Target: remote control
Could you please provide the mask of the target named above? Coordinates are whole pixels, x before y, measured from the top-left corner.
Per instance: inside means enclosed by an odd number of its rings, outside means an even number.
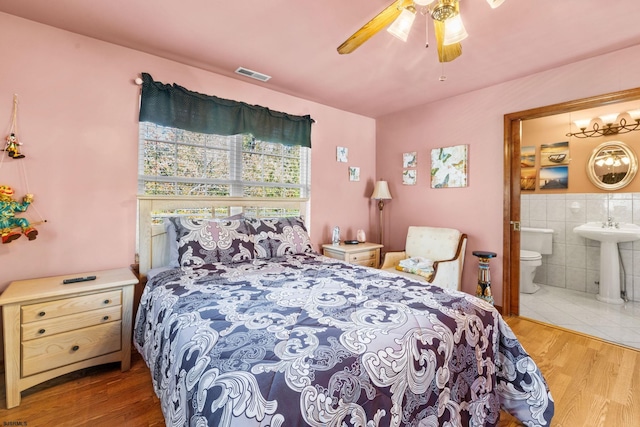
[[[63,284],[67,284],[81,282],[95,280],[96,278],[96,276],[88,276],[84,277],[81,277],[66,279],[63,280]]]

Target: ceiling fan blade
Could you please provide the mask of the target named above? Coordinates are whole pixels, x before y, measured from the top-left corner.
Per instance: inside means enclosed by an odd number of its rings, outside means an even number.
[[[352,52],[373,36],[395,20],[404,8],[414,3],[412,0],[395,0],[391,5],[386,8],[357,31],[337,48],[338,52],[341,54],[347,54]]]
[[[438,58],[440,63],[446,62],[450,62],[452,61],[461,55],[462,51],[461,42],[449,45],[443,45],[444,38],[445,26],[444,22],[436,20],[434,20],[434,25],[436,38],[437,42]]]

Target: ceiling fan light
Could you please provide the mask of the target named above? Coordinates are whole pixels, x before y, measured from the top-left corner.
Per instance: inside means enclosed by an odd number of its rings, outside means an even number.
[[[413,6],[409,6],[403,10],[395,21],[391,24],[387,30],[388,32],[397,38],[405,42],[407,41],[409,33],[415,19],[416,11]]]
[[[430,14],[433,19],[443,22],[450,18],[454,16],[458,13],[458,0],[438,0],[438,4],[437,4],[430,10]]]
[[[413,1],[415,5],[423,7],[427,6],[435,1],[436,0],[415,0]]]
[[[487,0],[488,4],[494,9],[500,6],[506,0]]]
[[[443,45],[449,45],[457,43],[463,40],[469,36],[463,24],[459,13],[453,17],[445,21],[445,36],[443,41]]]

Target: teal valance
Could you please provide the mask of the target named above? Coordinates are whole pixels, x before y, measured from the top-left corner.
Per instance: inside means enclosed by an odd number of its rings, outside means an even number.
[[[313,121],[309,115],[298,116],[271,110],[267,108],[190,91],[174,83],[173,85],[156,82],[148,73],[142,73],[142,93],[139,120],[200,133],[224,135],[251,134],[257,139],[270,142],[311,147],[311,125]]]

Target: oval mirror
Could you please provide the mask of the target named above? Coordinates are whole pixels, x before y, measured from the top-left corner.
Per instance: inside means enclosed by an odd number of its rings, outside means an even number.
[[[592,183],[598,188],[606,190],[615,190],[623,188],[629,184],[634,178],[637,172],[638,166],[638,161],[636,155],[625,143],[617,141],[609,141],[601,144],[595,148],[587,164],[587,174]]]

